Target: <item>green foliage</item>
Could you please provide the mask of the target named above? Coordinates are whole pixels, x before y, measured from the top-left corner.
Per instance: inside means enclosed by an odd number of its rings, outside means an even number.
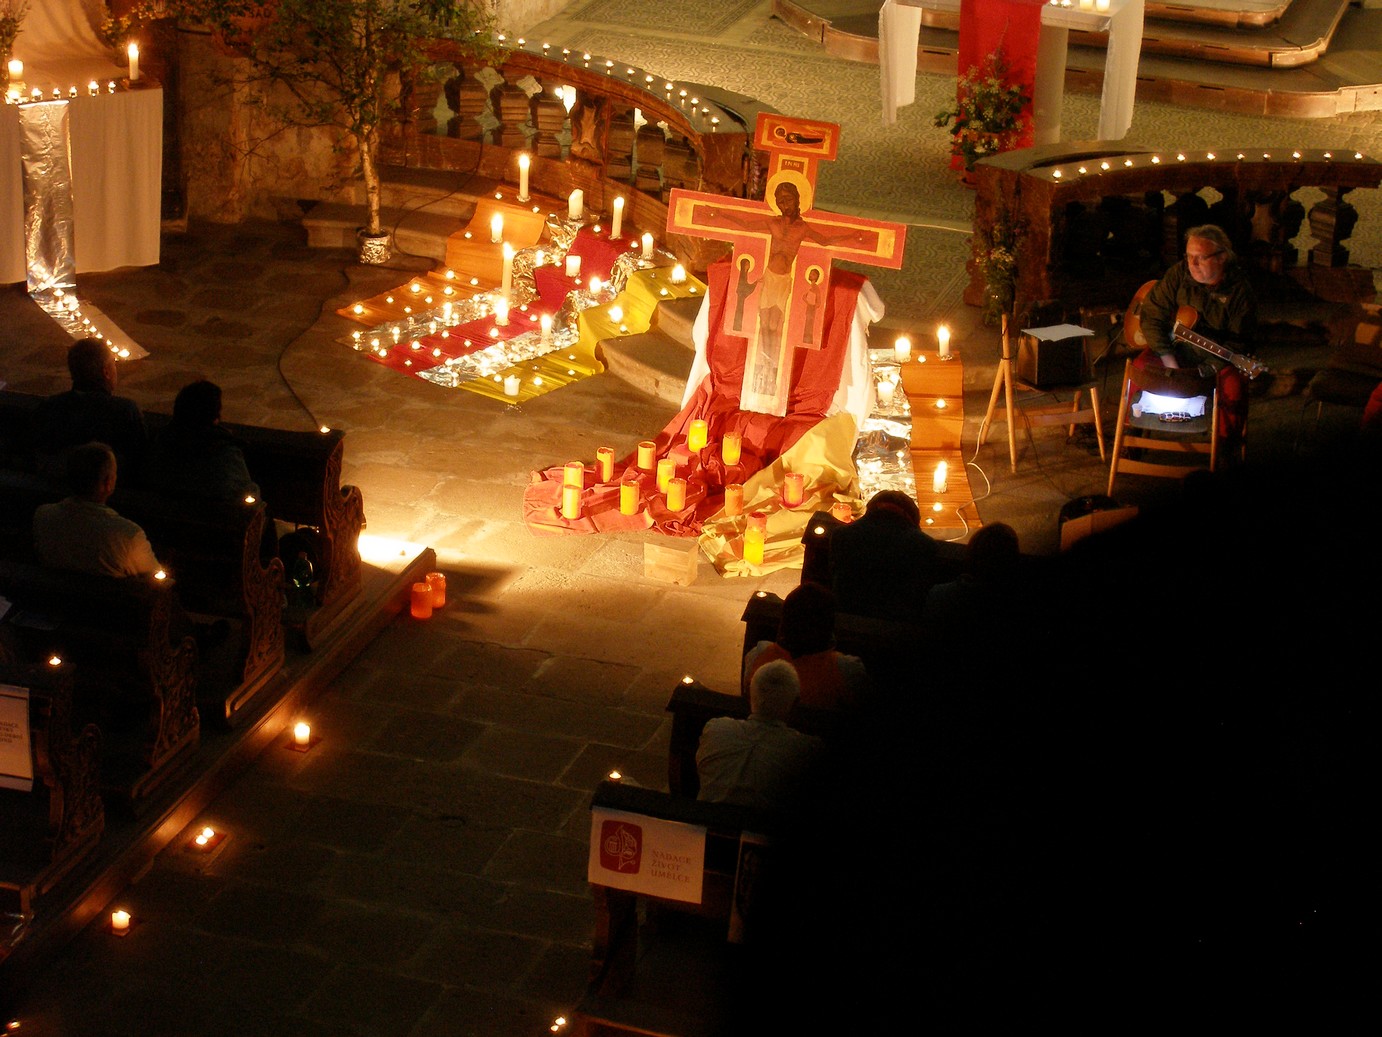
[[[1014,299],[1020,247],[1025,228],[1024,222],[1014,219],[1006,207],[999,207],[991,228],[979,233],[978,246],[974,254],[975,265],[984,279],[985,291],[981,314],[986,325],[999,325],[1003,313],[1011,313]]]
[[[14,42],[21,31],[20,25],[28,11],[27,0],[0,0],[0,56],[6,60],[13,51]]]
[[[956,103],[934,115],[934,126],[950,126],[953,154],[962,158],[966,170],[970,170],[979,158],[1013,148],[1023,127],[1022,113],[1032,99],[1023,84],[1011,81],[1003,51],[1000,47],[980,64],[970,68],[958,79]]]

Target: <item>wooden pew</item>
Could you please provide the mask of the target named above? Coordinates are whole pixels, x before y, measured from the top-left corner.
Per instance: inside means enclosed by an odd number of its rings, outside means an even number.
[[[95,849],[104,830],[105,814],[99,792],[100,730],[90,722],[73,731],[73,668],[71,664],[29,666],[21,663],[0,643],[0,682],[29,690],[29,731],[34,778],[32,792],[0,788],[0,912],[31,916],[34,901],[48,891]]]
[[[36,666],[54,656],[75,665],[74,714],[77,724],[97,723],[103,735],[101,782],[104,793],[138,812],[151,795],[175,775],[201,739],[195,696],[197,649],[172,579],[141,578],[119,579],[51,570],[28,562],[0,559],[0,594],[15,605],[6,621],[23,661]]]
[[[732,1033],[737,991],[742,977],[741,948],[729,940],[736,902],[745,903],[744,889],[735,894],[742,837],[748,833],[748,853],[762,847],[757,837],[772,830],[771,822],[760,814],[735,805],[702,803],[658,791],[606,781],[597,786],[592,799],[592,849],[597,860],[606,861],[601,849],[625,850],[630,854],[643,852],[652,838],[647,834],[662,821],[688,826],[694,838],[704,829],[704,852],[680,868],[687,881],[701,886],[698,898],[682,900],[613,885],[598,872],[590,877],[595,909],[591,978],[586,993],[572,1016],[573,1033],[581,1037],[633,1034],[696,1037]],[[646,875],[652,866],[650,852],[627,870]]]

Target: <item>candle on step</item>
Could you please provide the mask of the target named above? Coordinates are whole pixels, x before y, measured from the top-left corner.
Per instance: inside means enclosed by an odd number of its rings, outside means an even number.
[[[652,472],[655,465],[655,459],[656,443],[652,441],[642,441],[638,444],[637,457],[637,466],[640,470]]]
[[[838,520],[845,523],[851,522],[853,517],[853,513],[851,505],[846,502],[837,502],[831,506],[830,511],[831,515]]]
[[[568,218],[572,220],[582,219],[584,208],[584,197],[582,189],[575,189],[570,193],[568,203]]]
[[[129,42],[127,50],[129,65],[129,79],[131,83],[136,82],[140,78],[139,61],[139,45],[135,42]]]
[[[613,205],[613,217],[610,235],[611,240],[619,238],[621,234],[625,199],[621,196],[614,198]]]
[[[542,314],[539,320],[541,343],[545,345],[551,343],[553,322],[551,314]]]
[[[525,202],[529,200],[529,175],[531,159],[527,153],[520,153],[518,157],[519,179],[518,201]]]
[[[911,351],[911,342],[909,338],[905,336],[898,336],[895,342],[895,356],[899,363],[904,363],[909,359]]]
[[[950,341],[951,335],[950,330],[947,325],[942,324],[938,326],[937,330],[938,348],[938,356],[943,357],[950,357]]]
[[[939,461],[935,467],[933,474],[932,488],[934,494],[942,494],[948,491],[948,464],[944,461]]]
[[[311,739],[311,726],[306,722],[299,722],[294,725],[292,736],[294,745],[301,747],[306,747],[310,745]]]
[[[502,213],[496,213],[491,217],[490,226],[492,243],[500,243],[503,238],[503,229],[504,219]]]
[[[517,375],[509,375],[504,378],[504,387],[505,395],[511,397],[516,397],[519,395],[521,386],[521,378]]]
[[[721,448],[721,457],[724,464],[729,465],[739,464],[742,448],[742,434],[737,432],[727,432],[723,438]]]
[[[656,482],[658,491],[666,494],[668,484],[675,474],[676,468],[676,461],[669,456],[658,460],[656,468]]]
[[[691,421],[688,432],[687,445],[690,450],[697,453],[706,447],[708,439],[708,425],[706,421],[701,419]]]
[[[744,488],[742,484],[732,483],[725,486],[724,510],[727,517],[737,516],[742,513],[744,498]]]
[[[1095,0],[1095,6],[1097,11],[1101,13],[1107,13],[1110,9],[1110,0]]]
[[[876,389],[878,402],[880,406],[890,406],[893,400],[895,388],[894,384],[891,380],[885,379],[877,384]]]
[[[796,507],[801,505],[804,499],[805,477],[803,473],[791,472],[784,475],[783,499],[787,507]]]
[[[637,512],[639,504],[639,488],[637,482],[623,482],[620,487],[620,514],[625,515],[633,515]]]
[[[441,608],[446,604],[446,592],[447,584],[445,574],[440,572],[428,572],[427,581],[432,590],[432,602],[434,610]]]
[[[500,327],[507,326],[509,322],[509,304],[506,297],[502,296],[494,301],[494,319],[495,325]]]
[[[570,461],[565,464],[563,472],[563,485],[582,487],[584,483],[585,468],[582,461]]]
[[[653,255],[654,239],[650,232],[643,232],[641,239],[642,249],[641,258],[644,260],[651,260]]]
[[[581,487],[566,484],[563,488],[561,515],[564,519],[571,520],[579,519],[581,513],[581,497],[582,491]]]
[[[686,479],[678,477],[670,479],[666,493],[666,504],[669,511],[678,512],[685,509],[688,483]]]
[[[687,275],[684,266],[680,264],[675,264],[670,277],[671,283],[676,284],[681,284],[686,281]]]
[[[764,560],[764,531],[760,529],[751,527],[745,531],[743,545],[743,557],[746,562],[755,565],[761,565]]]
[[[501,292],[505,299],[509,298],[511,291],[515,250],[509,243],[504,242],[502,248],[503,261],[501,279]]]
[[[597,448],[597,464],[600,482],[607,482],[612,481],[614,466],[614,448],[607,446]]]
[[[129,931],[131,919],[129,912],[118,909],[112,912],[111,919],[111,927],[113,932],[123,935]]]
[[[413,583],[411,590],[411,614],[413,618],[421,620],[429,619],[433,613],[432,600],[432,591],[430,585],[425,582]]]
[[[579,278],[581,263],[581,257],[578,255],[570,255],[568,254],[565,259],[565,272],[566,276],[574,279]]]

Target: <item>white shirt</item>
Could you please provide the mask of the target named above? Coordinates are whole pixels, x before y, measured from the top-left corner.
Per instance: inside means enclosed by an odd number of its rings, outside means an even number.
[[[150,574],[162,568],[143,530],[135,523],[123,517],[108,506],[72,497],[56,503],[42,505],[36,509],[33,521],[34,546],[42,563],[55,568],[116,577]]]

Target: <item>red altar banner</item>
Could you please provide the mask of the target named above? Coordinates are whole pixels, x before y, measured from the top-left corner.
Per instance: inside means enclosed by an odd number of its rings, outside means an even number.
[[[1012,80],[1025,85],[1028,95],[1034,97],[1039,33],[1041,29],[1041,14],[1046,0],[963,0],[961,7],[957,75],[961,77],[970,69],[980,65],[1001,47]],[[1024,112],[1024,128],[1017,146],[1026,147],[1033,143],[1030,102]],[[958,170],[964,165],[961,156],[952,156],[951,168]]]

